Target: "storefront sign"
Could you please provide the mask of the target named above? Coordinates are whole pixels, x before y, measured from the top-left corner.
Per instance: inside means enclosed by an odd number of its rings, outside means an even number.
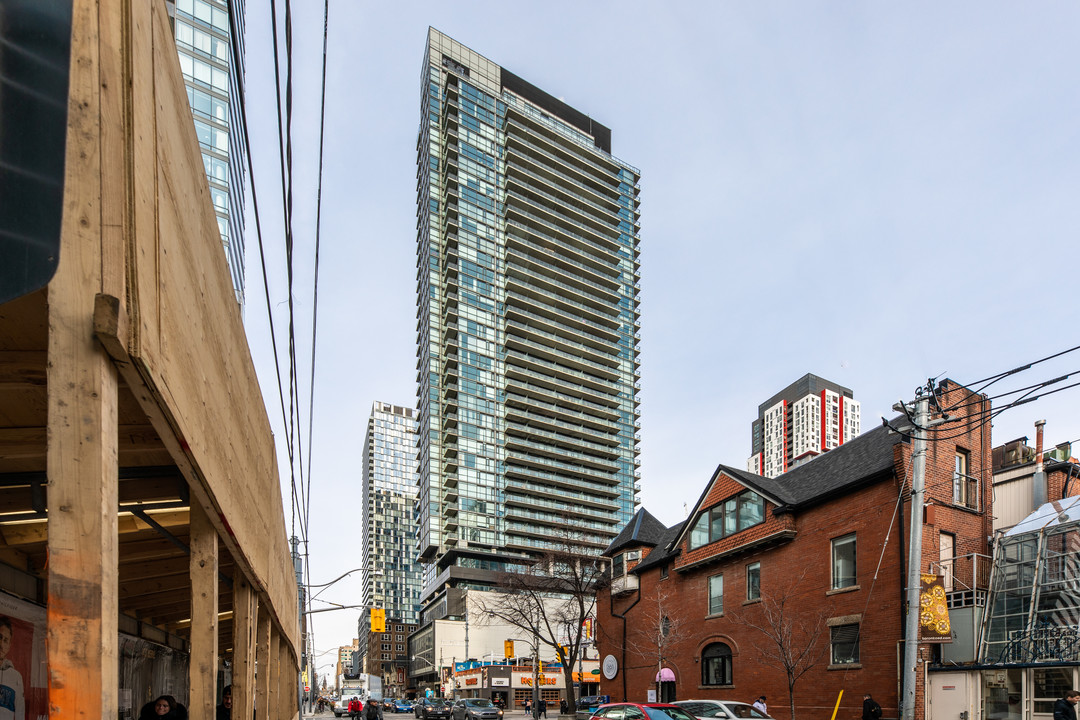
[[[470,677],[465,679],[465,685],[469,686],[478,685],[479,679],[475,677]]]
[[[491,687],[509,687],[510,682],[509,678],[491,678]]]
[[[543,686],[548,685],[553,686],[557,684],[558,678],[554,677],[547,677],[541,674],[537,679],[538,686]],[[519,681],[523,686],[531,687],[533,683],[532,677],[526,676],[519,677]]]
[[[618,661],[614,656],[609,654],[603,660],[602,670],[605,678],[609,680],[614,679],[618,672]]]

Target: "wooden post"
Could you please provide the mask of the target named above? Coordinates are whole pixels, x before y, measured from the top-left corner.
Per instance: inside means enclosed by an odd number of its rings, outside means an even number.
[[[299,674],[295,672],[296,664],[292,659],[290,648],[287,642],[282,642],[279,647],[279,655],[278,660],[280,691],[279,716],[280,720],[292,720],[295,716],[299,709],[298,700],[298,690]]]
[[[279,630],[271,623],[270,634],[270,644],[268,656],[269,673],[268,684],[269,691],[268,696],[268,705],[267,709],[268,717],[274,720],[282,719],[281,710],[281,693],[280,680],[281,676],[280,659],[280,652],[281,640]]]
[[[268,606],[261,597],[258,604],[258,612],[256,648],[256,654],[258,667],[256,671],[255,716],[256,720],[270,720],[270,680],[272,663],[271,658],[271,620]]]
[[[239,718],[248,718],[252,716],[254,705],[254,687],[255,667],[256,619],[257,607],[255,594],[246,577],[239,575],[234,578],[233,595],[233,627],[232,714]]]
[[[212,718],[215,714],[216,688],[218,661],[218,541],[217,534],[202,506],[192,501],[190,513],[190,550],[191,608],[191,638],[189,666],[189,712],[192,717]]]
[[[48,431],[47,435],[48,517],[47,657],[50,718],[117,718],[118,656],[118,541],[117,530],[118,479],[118,380],[115,366],[93,337],[93,299],[101,291],[103,271],[114,276],[112,263],[103,258],[101,137],[100,58],[98,4],[89,0],[74,1],[70,72],[68,129],[61,251],[56,275],[48,287]]]

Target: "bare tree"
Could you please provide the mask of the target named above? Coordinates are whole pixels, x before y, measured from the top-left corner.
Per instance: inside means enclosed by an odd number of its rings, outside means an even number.
[[[645,662],[656,667],[656,693],[657,701],[662,701],[660,673],[661,675],[668,649],[676,645],[682,636],[683,621],[677,616],[669,614],[674,604],[669,602],[659,586],[655,590],[654,597],[641,609],[634,629],[629,635],[627,642],[628,650],[635,655],[642,658]]]
[[[795,686],[799,679],[819,663],[829,649],[829,644],[820,642],[826,627],[824,615],[818,613],[799,610],[797,596],[793,591],[797,581],[781,594],[762,595],[760,604],[753,606],[758,610],[757,614],[743,612],[736,618],[739,622],[758,631],[763,637],[760,642],[753,643],[763,664],[782,670],[785,674],[788,690],[791,719],[795,720]]]
[[[594,616],[596,593],[608,580],[606,559],[582,555],[579,548],[566,541],[565,547],[547,552],[523,572],[500,574],[495,593],[484,596],[478,604],[482,613],[518,629],[536,643],[553,649],[563,668],[568,703],[571,709],[576,706],[573,679],[574,667],[582,653],[586,620]]]

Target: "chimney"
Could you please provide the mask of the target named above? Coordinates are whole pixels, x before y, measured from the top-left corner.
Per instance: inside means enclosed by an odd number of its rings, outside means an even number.
[[[1044,471],[1043,456],[1043,439],[1045,420],[1040,420],[1035,422],[1036,432],[1036,464],[1032,487],[1033,491],[1033,509],[1037,509],[1048,502],[1048,491],[1046,475]]]

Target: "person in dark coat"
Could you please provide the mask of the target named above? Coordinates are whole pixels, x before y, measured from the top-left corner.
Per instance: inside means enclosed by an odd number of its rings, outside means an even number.
[[[230,684],[223,689],[222,703],[216,707],[216,720],[231,720],[232,695],[231,686]]]
[[[547,716],[547,701],[544,699],[540,699],[538,702],[538,712],[537,716],[538,718],[541,714],[546,720]]]
[[[862,714],[862,720],[879,720],[882,716],[882,707],[872,698],[871,694],[867,693],[864,696]]]
[[[1077,720],[1076,707],[1078,701],[1080,701],[1080,691],[1074,690],[1067,690],[1063,698],[1058,699],[1055,703],[1053,716],[1054,720]]]
[[[144,705],[140,711],[139,720],[188,720],[188,713],[186,707],[176,701],[172,695],[162,695],[153,701]]]

